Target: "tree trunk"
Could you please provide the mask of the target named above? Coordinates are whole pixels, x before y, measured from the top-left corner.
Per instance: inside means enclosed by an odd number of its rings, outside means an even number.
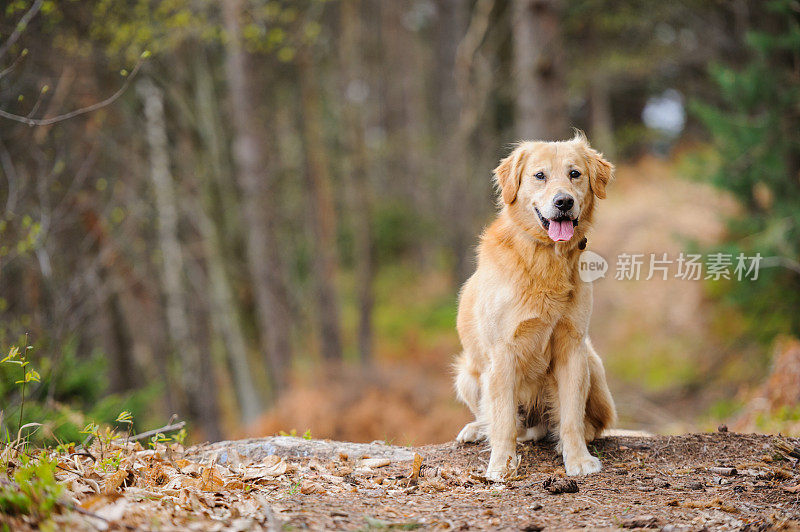
[[[591,127],[592,145],[602,151],[606,157],[613,160],[616,155],[616,148],[614,140],[613,127],[613,121],[611,109],[609,81],[605,75],[601,73],[597,73],[590,82],[589,90],[591,113]]]
[[[568,133],[566,87],[564,79],[564,53],[561,41],[560,0],[514,0],[512,25],[514,52],[517,135],[520,139],[543,140],[563,140]]]
[[[166,297],[166,309],[168,328],[173,347],[179,356],[181,381],[185,396],[187,410],[191,416],[199,421],[207,438],[213,440],[219,439],[221,435],[219,427],[215,389],[206,385],[202,369],[207,366],[201,358],[201,353],[191,334],[183,283],[184,264],[178,233],[178,214],[177,201],[171,176],[168,152],[168,143],[162,93],[147,77],[136,85],[143,100],[146,123],[146,134],[150,155],[150,171],[156,203],[158,223],[158,236],[162,257],[162,280]]]
[[[225,271],[217,229],[205,210],[207,208],[201,206],[197,211],[208,269],[207,276],[212,307],[210,312],[214,326],[224,343],[227,361],[234,383],[234,387],[240,411],[240,417],[243,424],[248,425],[256,420],[262,411],[259,397],[253,382],[253,374],[247,356],[247,345],[238,317],[231,288]]]
[[[141,385],[138,378],[139,374],[136,370],[132,355],[133,350],[129,332],[124,317],[118,292],[111,292],[108,297],[106,318],[113,348],[111,350],[110,377],[112,389],[116,392],[122,392],[134,389]]]
[[[467,27],[469,11],[462,0],[438,0],[437,5],[437,30],[434,43],[435,47],[434,53],[435,65],[433,76],[433,81],[435,89],[435,99],[434,114],[436,118],[434,126],[437,135],[444,139],[451,135],[458,122],[461,108],[460,101],[457,95],[455,68],[456,57],[459,44],[464,35]]]
[[[374,281],[374,252],[372,232],[372,214],[373,204],[371,184],[367,172],[367,156],[364,135],[364,105],[355,88],[366,81],[359,48],[363,44],[361,19],[356,0],[344,0],[341,4],[341,41],[340,59],[343,65],[342,88],[344,122],[346,126],[349,167],[348,172],[348,200],[355,243],[355,265],[359,307],[358,348],[362,363],[371,362],[373,354],[373,334],[372,315],[374,303],[373,285]]]
[[[209,69],[203,59],[198,59],[196,70],[196,106],[198,118],[198,129],[206,147],[207,159],[207,171],[198,171],[203,181],[201,189],[202,205],[196,210],[208,265],[208,279],[212,305],[211,316],[215,327],[225,346],[226,360],[230,369],[239,406],[241,421],[246,425],[255,421],[261,412],[261,403],[253,381],[253,373],[248,360],[246,339],[239,320],[239,314],[224,262],[225,253],[219,229],[211,216],[214,190],[213,181],[221,179],[223,172],[221,145],[217,132],[218,125],[214,113],[213,83]]]
[[[247,259],[252,280],[262,347],[270,368],[273,398],[286,387],[291,359],[290,316],[286,301],[286,291],[281,264],[277,239],[271,219],[274,210],[278,202],[269,189],[272,185],[263,154],[266,147],[260,146],[256,116],[256,108],[249,72],[248,57],[241,44],[240,17],[240,0],[224,0],[223,12],[228,38],[226,49],[226,67],[229,86],[229,100],[232,117],[233,135],[233,156],[238,181],[242,191],[243,215],[246,237]]]
[[[440,150],[443,156],[438,159],[441,181],[438,194],[443,204],[447,206],[445,216],[450,222],[442,226],[448,228],[447,243],[453,255],[455,284],[462,284],[470,274],[471,242],[474,237],[468,220],[472,214],[464,203],[469,200],[469,179],[464,173],[470,171],[470,163],[463,159],[468,156],[467,140],[461,134],[460,119],[464,102],[464,94],[458,90],[456,82],[456,65],[458,48],[467,28],[469,7],[461,0],[440,0],[437,4],[437,29],[435,40],[435,65],[433,77],[435,91],[434,122],[433,127],[442,143]]]
[[[425,98],[425,76],[420,73],[427,67],[423,59],[425,51],[416,32],[408,28],[404,21],[412,7],[408,1],[381,2],[380,32],[384,45],[381,65],[382,75],[385,80],[383,85],[384,103],[383,107],[384,123],[387,134],[385,154],[386,173],[389,178],[386,184],[402,201],[407,202],[416,219],[424,223],[433,211],[435,203],[432,199],[434,189],[425,162],[428,117]],[[413,251],[421,269],[427,268],[434,260],[433,241],[429,238],[420,238],[414,242]],[[410,229],[420,231],[425,227],[421,224]]]
[[[336,219],[332,191],[328,156],[323,137],[320,96],[311,56],[309,50],[302,50],[298,56],[303,121],[303,132],[307,165],[306,171],[308,191],[310,221],[314,240],[313,271],[317,303],[316,307],[323,359],[331,361],[341,360],[342,354],[339,306],[336,285],[337,261],[336,238]]]
[[[476,184],[475,158],[471,146],[475,130],[479,125],[490,94],[492,79],[491,71],[479,51],[490,25],[490,16],[494,6],[494,0],[479,0],[473,7],[471,15],[467,18],[468,24],[463,25],[464,15],[459,12],[467,8],[465,4],[445,2],[449,10],[440,13],[442,32],[457,39],[458,45],[455,49],[455,57],[438,67],[452,70],[458,112],[456,121],[449,130],[444,150],[442,174],[445,180],[445,196],[448,207],[446,222],[450,228],[449,242],[455,258],[454,272],[456,283],[463,283],[474,271],[475,212],[480,208],[476,206],[477,190],[488,190],[488,180]],[[453,110],[448,107],[441,110],[445,117]],[[446,42],[439,41],[439,45],[453,50]],[[442,79],[442,88],[448,87],[449,83]],[[446,60],[444,53],[440,52],[440,61]],[[442,95],[442,104],[446,99],[447,95]]]

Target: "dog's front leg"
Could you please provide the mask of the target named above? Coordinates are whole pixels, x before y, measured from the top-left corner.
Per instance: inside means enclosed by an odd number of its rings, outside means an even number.
[[[587,354],[582,339],[577,338],[573,331],[557,330],[554,336],[553,370],[558,392],[560,428],[559,433],[562,452],[567,475],[582,475],[601,471],[600,460],[590,455],[586,446],[584,430],[585,407],[590,385]]]
[[[484,374],[482,385],[484,392],[481,397],[484,401],[483,409],[488,415],[491,453],[486,475],[488,479],[495,481],[501,481],[516,470],[519,462],[516,452],[516,436],[517,428],[515,396],[515,374],[514,359],[510,352],[504,351],[494,352],[490,370]]]

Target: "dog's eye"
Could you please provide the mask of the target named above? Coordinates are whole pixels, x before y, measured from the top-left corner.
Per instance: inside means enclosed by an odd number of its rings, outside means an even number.
[[[568,174],[570,178],[574,179],[580,177],[581,175],[580,171],[572,169]]]
[[[545,179],[545,177],[544,173],[540,171],[541,172],[537,172],[534,176],[536,179],[543,180]]]

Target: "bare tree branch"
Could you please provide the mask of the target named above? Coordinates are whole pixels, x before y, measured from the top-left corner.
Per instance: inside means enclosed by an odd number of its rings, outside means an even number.
[[[106,99],[89,106],[69,112],[65,114],[43,119],[36,119],[10,113],[0,109],[0,117],[6,118],[12,120],[32,126],[47,126],[98,110],[113,103],[125,92],[143,64],[144,59],[140,59],[137,63],[132,71],[127,77],[122,85],[116,92]]]
[[[14,30],[2,46],[0,46],[0,59],[6,54],[8,50],[17,40],[27,26],[30,20],[38,13],[42,6],[44,0],[36,0],[31,7],[20,20],[17,24]]]
[[[11,72],[27,54],[25,53],[20,53],[14,60],[11,64],[0,72],[0,79],[1,79]]]

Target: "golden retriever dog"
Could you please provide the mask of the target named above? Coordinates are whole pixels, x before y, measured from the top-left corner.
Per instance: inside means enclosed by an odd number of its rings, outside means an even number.
[[[522,142],[493,170],[502,201],[500,213],[480,238],[476,273],[462,286],[456,323],[463,349],[455,364],[457,396],[470,408],[477,420],[466,425],[456,438],[460,443],[489,439],[491,451],[486,477],[500,482],[517,469],[516,442],[542,438],[551,432],[557,436],[567,475],[582,475],[599,471],[602,463],[588,452],[586,444],[615,422],[615,406],[606,382],[603,364],[587,336],[592,306],[592,285],[579,279],[579,256],[592,221],[596,201],[604,197],[615,167],[589,145],[584,135],[579,131],[572,140],[555,142]]]

